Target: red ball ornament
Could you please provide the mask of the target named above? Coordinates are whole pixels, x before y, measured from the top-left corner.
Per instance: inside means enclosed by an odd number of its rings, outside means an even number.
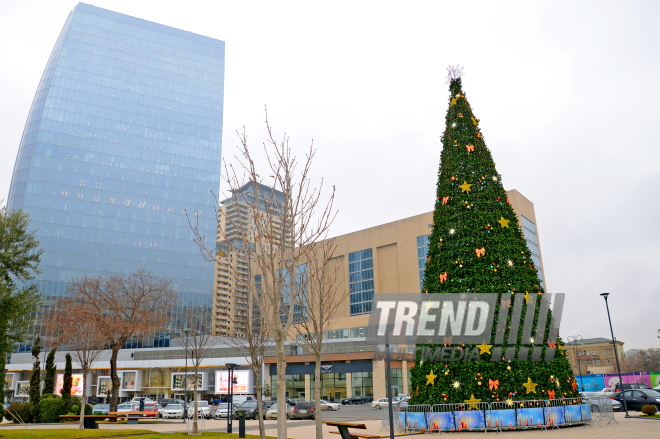
[[[451,181],[455,181],[457,179],[455,177],[451,177]]]

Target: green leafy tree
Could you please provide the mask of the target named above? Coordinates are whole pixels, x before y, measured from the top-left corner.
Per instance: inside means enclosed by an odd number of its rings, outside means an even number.
[[[45,371],[44,384],[42,394],[54,394],[55,388],[56,371],[55,356],[57,350],[57,346],[54,346],[50,351],[47,357],[45,367]]]
[[[35,340],[31,351],[32,355],[35,359],[31,376],[30,378],[29,395],[30,417],[33,422],[39,422],[40,417],[39,414],[41,390],[41,371],[39,357],[41,351],[40,346],[41,338],[37,336]]]
[[[72,376],[73,371],[72,366],[72,359],[71,355],[67,353],[66,358],[65,369],[63,379],[63,387],[61,392],[62,400],[62,404],[65,411],[68,411],[71,405],[71,398]]]
[[[21,210],[9,212],[4,205],[0,205],[0,310],[0,354],[10,353],[15,347],[17,343],[25,342],[30,331],[41,302],[41,298],[37,286],[29,283],[39,271],[38,267],[43,250],[38,249],[39,243],[35,238],[36,230],[29,228],[30,220],[29,215]]]
[[[423,291],[430,294],[453,293],[496,293],[501,297],[513,297],[517,294],[525,295],[523,302],[523,316],[526,311],[526,303],[530,296],[540,299],[544,292],[517,218],[510,203],[476,118],[463,90],[460,75],[454,74],[450,79],[450,93],[437,186],[434,215],[434,223],[430,239]],[[495,347],[483,344],[472,361],[446,362],[437,360],[420,362],[421,351],[412,368],[412,381],[413,403],[463,403],[470,400],[487,402],[526,399],[542,399],[578,396],[573,374],[560,340],[554,361],[517,361],[523,324],[517,338],[515,361],[506,361]],[[541,300],[531,300],[536,305],[534,326],[540,309]],[[542,347],[543,359],[548,348],[546,332]],[[475,346],[460,346],[473,353]],[[496,323],[500,303],[498,299],[496,310]],[[496,327],[494,323],[492,336],[494,341]],[[434,349],[442,346],[418,346]],[[548,316],[546,330],[551,320]],[[508,345],[508,335],[503,342]],[[510,322],[512,310],[507,316]]]

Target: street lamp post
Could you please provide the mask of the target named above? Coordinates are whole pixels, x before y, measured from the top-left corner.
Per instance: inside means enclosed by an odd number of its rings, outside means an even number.
[[[228,381],[229,399],[227,423],[227,433],[232,433],[233,409],[233,371],[237,364],[231,363],[226,363],[228,370]]]
[[[580,383],[582,391],[585,391],[584,384],[583,386],[583,381],[580,364],[577,353],[578,352],[576,348],[578,343],[582,344],[583,342],[583,337],[580,335],[576,335],[574,336],[570,336],[567,338],[570,344],[571,342],[571,337],[574,347],[574,355],[576,363],[578,367],[578,370],[580,378]]]
[[[626,412],[626,418],[630,417],[627,407],[625,394],[618,357],[616,344],[615,339],[613,332],[611,320],[608,303],[608,299],[609,293],[601,293],[600,295],[604,297],[606,304],[606,306],[611,333],[613,346],[614,350],[616,363],[621,387],[622,396],[624,408]]]

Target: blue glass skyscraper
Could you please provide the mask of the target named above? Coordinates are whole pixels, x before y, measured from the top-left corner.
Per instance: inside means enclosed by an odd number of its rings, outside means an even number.
[[[14,169],[8,200],[8,209],[23,209],[31,215],[44,253],[36,281],[46,303],[65,294],[68,280],[82,275],[129,274],[138,269],[147,269],[154,275],[172,279],[179,298],[177,316],[191,307],[208,309],[212,307],[213,264],[205,261],[195,247],[185,211],[198,223],[202,232],[214,245],[217,225],[214,206],[219,187],[223,112],[224,42],[80,3],[68,16],[43,73],[23,133]],[[166,345],[167,339],[155,342]]]

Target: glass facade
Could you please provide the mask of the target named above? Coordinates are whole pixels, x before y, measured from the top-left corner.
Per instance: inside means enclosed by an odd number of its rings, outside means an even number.
[[[426,259],[431,235],[427,235],[416,238],[417,244],[418,262],[420,285],[420,291],[423,291],[423,287],[424,275],[427,258]]]
[[[374,282],[373,259],[372,249],[367,249],[357,252],[349,253],[349,275],[350,297],[350,315],[353,316],[371,313],[374,294]]]
[[[322,383],[321,390],[321,398],[330,402],[339,402],[347,396],[346,379],[346,373],[322,373],[321,376]],[[310,376],[311,384],[310,382],[311,400],[315,400],[314,387],[315,389],[315,377],[312,373]]]
[[[351,374],[352,395],[357,396],[366,396],[368,395],[373,396],[373,372],[356,372]]]
[[[398,396],[400,393],[404,393],[403,384],[402,369],[395,369],[391,369],[392,375],[391,383],[392,389],[392,397]],[[387,381],[387,370],[385,370],[385,378]]]
[[[526,240],[527,246],[530,251],[533,255],[531,257],[537,269],[538,276],[541,286],[544,287],[543,280],[543,274],[541,268],[540,252],[536,232],[536,228],[534,223],[522,215],[523,234]]]
[[[84,4],[78,4],[69,15],[53,49],[37,89],[20,144],[8,198],[8,209],[23,209],[31,215],[44,254],[36,282],[46,303],[66,293],[68,280],[84,275],[129,274],[138,269],[146,269],[156,276],[172,279],[179,298],[173,322],[175,328],[184,312],[201,309],[210,310],[213,285],[213,265],[202,258],[192,241],[192,235],[185,212],[198,224],[201,234],[215,239],[217,223],[212,192],[217,193],[219,189],[223,112],[224,42]],[[168,336],[163,336],[155,345],[168,346]]]

